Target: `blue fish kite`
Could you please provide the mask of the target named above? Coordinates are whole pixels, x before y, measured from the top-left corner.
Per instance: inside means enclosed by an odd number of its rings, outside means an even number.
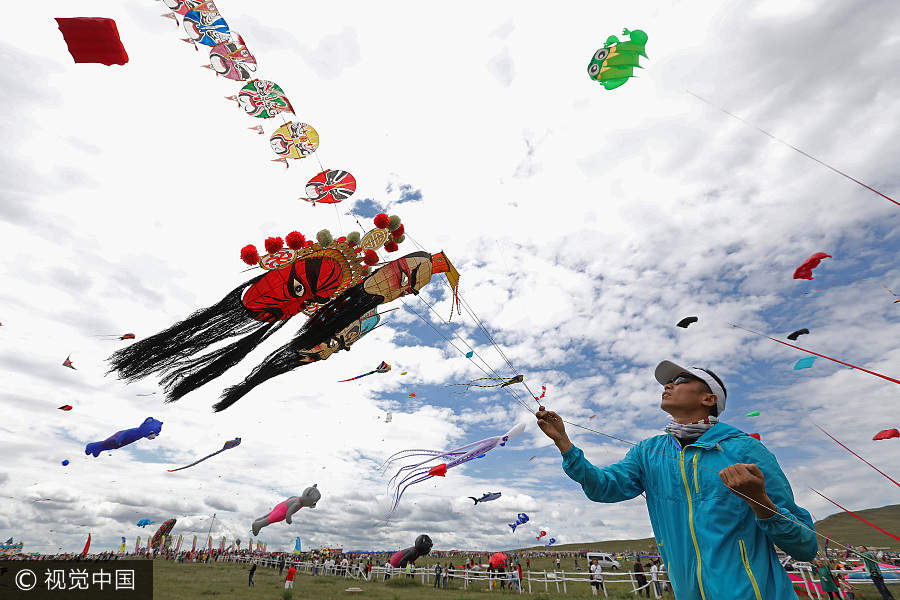
[[[556,539],[551,537],[545,546],[549,548],[551,545],[556,543]]]
[[[811,367],[816,359],[816,356],[809,356],[798,360],[794,365],[793,370],[799,370],[809,368]]]
[[[501,498],[501,492],[485,492],[481,498],[468,497],[473,500],[476,505],[481,502],[486,502],[495,500]]]
[[[241,442],[241,438],[238,437],[234,439],[226,441],[221,449],[206,456],[188,465],[174,469],[169,469],[168,472],[173,472],[188,468],[206,460],[224,451],[238,446]]]
[[[160,433],[163,423],[152,418],[148,417],[141,425],[135,428],[125,430],[121,430],[104,440],[99,442],[94,442],[86,444],[85,454],[92,455],[97,458],[103,450],[108,450],[117,449],[135,442],[143,438],[153,439]]]
[[[507,524],[511,527],[513,532],[515,532],[517,526],[527,523],[529,519],[528,515],[524,513],[519,513],[517,516],[517,520],[513,523]]]
[[[142,527],[144,527],[153,523],[150,519],[144,518],[137,522],[137,526]]]

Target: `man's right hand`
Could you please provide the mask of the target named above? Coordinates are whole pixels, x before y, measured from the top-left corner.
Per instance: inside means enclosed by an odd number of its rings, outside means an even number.
[[[544,406],[540,406],[536,414],[537,421],[540,428],[556,445],[562,453],[567,452],[573,446],[566,433],[563,421],[559,415],[552,411],[547,411]]]

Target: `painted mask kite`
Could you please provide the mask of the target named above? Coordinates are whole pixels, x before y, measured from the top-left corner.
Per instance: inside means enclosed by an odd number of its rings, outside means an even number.
[[[210,68],[220,75],[228,79],[239,81],[249,80],[257,68],[256,59],[247,48],[241,36],[237,35],[237,42],[229,41],[215,45],[210,51],[209,57],[210,61]]]
[[[212,0],[206,0],[184,14],[182,23],[190,41],[212,47],[230,41],[230,31],[229,27]]]
[[[503,435],[488,438],[447,451],[435,450],[414,449],[401,451],[388,458],[382,467],[383,471],[392,463],[398,461],[405,461],[414,457],[429,457],[424,460],[400,467],[389,483],[389,488],[393,488],[393,503],[389,513],[388,518],[395,512],[405,491],[409,486],[423,482],[435,476],[446,477],[447,470],[483,456],[492,449],[504,446],[513,438],[524,431],[525,424],[518,424]]]
[[[250,81],[240,90],[235,99],[238,104],[248,115],[258,118],[271,118],[283,112],[294,112],[292,105],[279,85],[271,81],[259,79]]]
[[[320,203],[337,203],[348,198],[355,192],[357,184],[355,178],[349,172],[340,170],[325,170],[310,179],[305,188],[306,197],[302,199],[313,204]]]
[[[152,418],[148,417],[140,426],[133,428],[119,431],[114,434],[103,441],[90,443],[86,445],[85,454],[98,457],[102,451],[117,449],[135,442],[143,438],[154,439],[161,431],[163,423]]]
[[[595,53],[588,65],[587,70],[590,78],[598,82],[608,90],[612,90],[626,83],[629,78],[634,77],[634,68],[642,68],[638,61],[641,56],[647,58],[645,49],[648,37],[644,31],[623,29],[623,35],[629,35],[629,40],[622,42],[614,35],[609,37],[603,47]]]
[[[289,524],[292,524],[292,516],[303,507],[311,508],[315,508],[316,504],[321,498],[321,493],[317,488],[317,484],[305,489],[301,496],[292,497],[278,504],[267,514],[256,519],[253,523],[251,528],[254,536],[258,536],[260,530],[265,527],[276,522],[285,521]]]
[[[206,460],[224,451],[238,446],[241,442],[241,438],[238,437],[231,440],[226,441],[221,449],[206,456],[192,463],[185,466],[174,469],[169,469],[168,472],[174,472],[186,469]]]

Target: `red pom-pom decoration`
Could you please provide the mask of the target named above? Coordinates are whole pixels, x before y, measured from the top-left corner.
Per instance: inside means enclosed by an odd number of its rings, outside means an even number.
[[[367,265],[372,266],[378,263],[378,257],[377,253],[372,250],[365,250],[364,263]]]
[[[374,224],[377,228],[384,229],[389,227],[390,223],[389,217],[384,213],[379,213],[374,219]]]
[[[400,238],[404,233],[405,229],[403,224],[401,224],[398,228],[394,230],[391,234],[394,238]]]
[[[242,260],[247,264],[253,266],[257,265],[259,261],[259,257],[258,252],[254,245],[250,244],[242,248],[240,254]]]
[[[337,238],[336,241],[338,243],[345,243],[346,241],[346,237],[344,236]]]
[[[294,250],[298,250],[304,246],[306,240],[304,236],[298,232],[295,231],[290,233],[286,237],[286,243],[289,248]]]
[[[284,243],[282,237],[270,237],[265,240],[265,247],[268,253],[272,254],[278,251],[283,248]]]
[[[385,243],[384,247],[387,252],[394,252],[398,250],[398,244],[394,241],[392,240]]]

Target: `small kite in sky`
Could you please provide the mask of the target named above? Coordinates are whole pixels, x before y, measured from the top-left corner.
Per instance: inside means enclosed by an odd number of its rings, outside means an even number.
[[[539,540],[543,537],[547,535],[547,532],[543,530],[542,529],[537,537],[536,535],[536,539]]]
[[[385,419],[385,423],[390,423],[392,420],[392,413],[387,411]]]
[[[678,322],[676,326],[682,328],[687,328],[691,324],[699,321],[698,316],[690,316],[684,318]]]
[[[810,356],[799,359],[793,366],[793,370],[800,370],[810,368],[812,367],[816,359],[816,356]]]
[[[528,462],[529,462],[533,461],[536,457],[537,456],[533,456],[531,457],[530,457]]]
[[[366,373],[348,379],[342,380],[337,381],[340,382],[347,382],[355,380],[372,374],[379,373],[386,373],[391,370],[391,366],[383,361],[375,369]]]
[[[135,339],[136,337],[134,333],[123,333],[125,334],[100,335],[95,337],[98,337],[110,340],[124,340]]]
[[[57,408],[59,409],[57,410],[68,411],[72,410],[73,407],[70,405],[63,405]]]
[[[749,436],[761,441],[761,437],[759,433],[750,433]]]
[[[786,338],[795,342],[799,336],[809,334],[809,330],[807,328],[803,328],[790,333]]]
[[[98,457],[102,451],[108,450],[117,449],[135,442],[143,438],[154,439],[161,431],[163,423],[152,418],[148,417],[140,426],[133,428],[119,431],[101,442],[94,442],[86,444],[85,454],[91,454],[95,457]]]
[[[795,271],[793,275],[793,279],[805,279],[809,280],[813,279],[812,270],[818,266],[823,259],[832,257],[832,256],[822,252],[817,252],[804,261]]]
[[[594,418],[598,415],[594,414],[590,416],[589,419],[589,420]]]
[[[174,472],[189,468],[214,456],[226,450],[234,448],[241,444],[241,437],[237,437],[233,439],[226,441],[221,449],[206,456],[192,463],[185,466],[174,469],[168,469],[168,472]]]
[[[150,519],[144,518],[137,522],[137,526],[142,527],[142,528],[153,523]]]
[[[900,438],[900,430],[894,428],[880,431],[871,439],[876,440],[882,440],[894,438]]]
[[[465,386],[467,392],[470,387],[489,388],[500,388],[509,386],[517,383],[521,383],[525,380],[523,375],[518,375],[513,377],[488,377],[478,378],[470,382],[463,384],[449,384],[453,386]],[[492,382],[490,383],[477,383],[479,382]]]
[[[551,537],[545,545],[545,546],[549,548],[551,545],[555,544],[557,540],[555,538]]]
[[[424,460],[400,467],[396,473],[389,482],[389,488],[393,488],[394,502],[388,514],[388,519],[397,508],[405,491],[409,486],[423,482],[435,476],[446,477],[447,470],[483,456],[492,449],[505,446],[510,440],[524,431],[526,425],[520,424],[513,427],[503,435],[486,438],[451,450],[437,450],[415,449],[404,450],[396,453],[387,459],[381,470],[385,470],[392,462],[401,461],[414,457],[429,457]],[[438,464],[428,465],[437,461],[445,461]]]
[[[630,40],[621,42],[615,34],[608,37],[603,47],[595,53],[589,63],[587,70],[590,78],[601,83],[607,91],[614,89],[624,84],[630,78],[634,76],[634,68],[643,68],[639,63],[639,56],[647,58],[645,47],[648,40],[647,34],[641,30],[630,30],[625,28],[622,35],[628,35]]]
[[[75,18],[56,18],[57,23],[75,63],[99,63],[109,66],[114,64],[123,65],[128,62],[128,56],[123,46],[114,19],[98,17],[77,17]]]
[[[416,393],[413,392],[413,393],[408,394],[408,398],[414,398],[416,397]]]
[[[69,464],[69,460],[65,459],[67,460],[63,460],[61,464],[63,465],[61,466],[67,466]]]
[[[528,515],[524,513],[518,513],[516,521],[513,523],[508,524],[511,528],[514,533],[517,527],[526,523],[529,521]]]
[[[254,536],[258,536],[260,530],[264,527],[277,522],[284,521],[289,524],[292,524],[292,516],[303,507],[311,508],[315,508],[317,503],[321,498],[321,493],[317,488],[317,483],[312,486],[306,488],[300,496],[295,496],[287,499],[276,505],[268,514],[258,518],[252,523],[252,531]]]
[[[759,410],[754,410],[756,411],[752,411],[746,414],[747,417],[753,417],[760,416],[760,414],[761,414]]]
[[[70,355],[69,354],[62,364],[62,366],[67,367],[74,370],[77,370],[70,359]]]
[[[474,351],[470,351],[466,353],[465,356],[467,359],[472,358],[474,355]]]
[[[409,372],[408,371],[404,371],[399,374],[401,375],[405,375]]]
[[[501,492],[485,492],[480,498],[472,497],[468,497],[473,500],[475,504],[496,500],[501,497]]]
[[[900,485],[897,481],[876,467],[836,438],[819,425],[814,425],[836,443],[849,452],[883,476],[899,487]],[[872,440],[884,439],[888,438],[878,438],[879,435],[893,432],[898,435],[886,437],[900,437],[900,433],[896,429],[879,432]]]

